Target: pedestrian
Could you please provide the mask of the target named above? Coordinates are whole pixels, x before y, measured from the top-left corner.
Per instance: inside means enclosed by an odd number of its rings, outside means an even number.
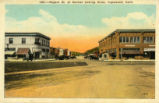
[[[33,54],[31,54],[31,58],[30,56],[31,62],[33,59]]]
[[[29,61],[29,54],[26,55],[26,60]]]

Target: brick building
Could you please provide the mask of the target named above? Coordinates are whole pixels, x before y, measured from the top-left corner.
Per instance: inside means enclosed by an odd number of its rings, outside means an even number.
[[[57,57],[62,56],[69,56],[67,57],[71,56],[71,51],[67,49],[58,48],[50,47],[50,52],[51,56]]]
[[[154,59],[155,57],[155,30],[153,29],[117,29],[101,40],[99,42],[99,53],[102,54],[106,53],[111,57],[118,59],[123,58],[136,58],[138,57],[143,58],[147,58]]]

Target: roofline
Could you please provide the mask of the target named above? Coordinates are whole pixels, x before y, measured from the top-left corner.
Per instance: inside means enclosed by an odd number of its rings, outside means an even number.
[[[134,32],[138,33],[142,32],[140,33],[147,32],[155,32],[155,29],[117,29],[115,30],[108,35],[106,36],[102,39],[98,41],[98,43],[105,39],[106,38],[112,35],[116,32],[121,33],[134,33]]]
[[[50,40],[51,38],[41,33],[38,32],[7,32],[5,33],[6,36],[39,36]],[[27,34],[36,34],[36,35],[27,35]],[[17,35],[10,35],[10,34],[17,34]],[[24,34],[24,35],[20,35],[20,34]],[[19,35],[18,35],[19,34]]]

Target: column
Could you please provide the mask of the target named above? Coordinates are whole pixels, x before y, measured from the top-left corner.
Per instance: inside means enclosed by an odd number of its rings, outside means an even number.
[[[141,33],[140,34],[140,54],[143,54],[144,52],[144,46],[143,35],[145,34]]]
[[[116,48],[116,59],[120,59],[119,56],[120,55],[119,48]]]

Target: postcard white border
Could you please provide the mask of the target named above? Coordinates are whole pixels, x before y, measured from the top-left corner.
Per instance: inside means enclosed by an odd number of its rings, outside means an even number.
[[[134,0],[135,2],[133,3],[138,4],[156,4],[157,8],[156,13],[157,14],[156,21],[156,57],[155,74],[156,72],[155,79],[155,99],[119,99],[97,98],[4,98],[4,55],[4,43],[5,25],[5,4],[39,4],[39,0],[26,0],[22,2],[22,0],[8,0],[4,1],[0,1],[0,12],[1,10],[0,17],[0,37],[0,74],[0,103],[37,103],[159,103],[159,69],[156,67],[159,67],[158,59],[159,57],[158,50],[159,52],[159,46],[158,48],[159,40],[159,35],[158,37],[159,31],[159,0]]]

